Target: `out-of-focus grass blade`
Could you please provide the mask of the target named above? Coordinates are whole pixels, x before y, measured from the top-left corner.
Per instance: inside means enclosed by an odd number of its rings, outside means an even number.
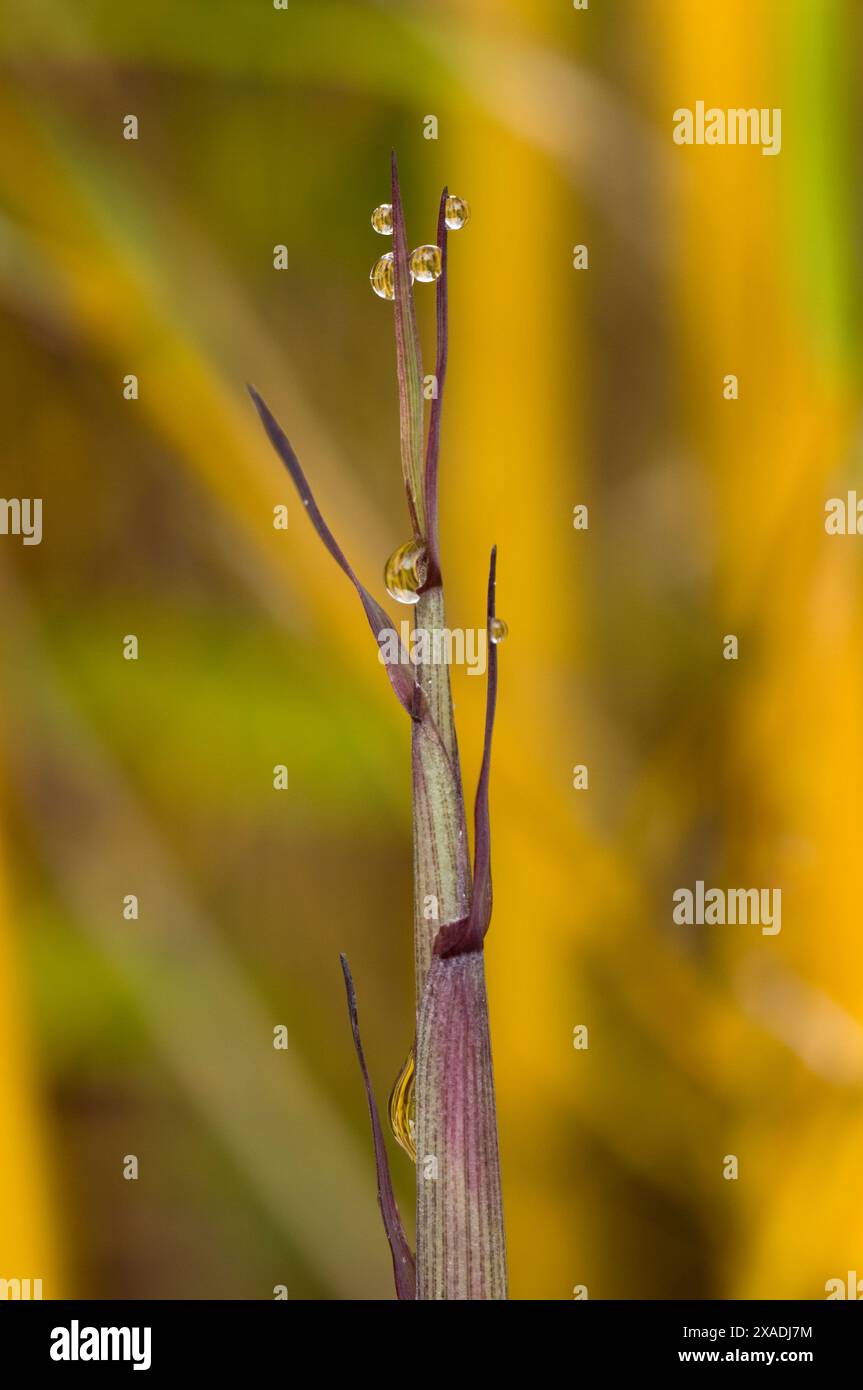
[[[4,1060],[0,1072],[0,1224],[0,1278],[41,1278],[44,1298],[62,1297],[56,1232],[51,1207],[40,1110],[39,1083],[31,1051],[28,1023],[23,999],[24,985],[19,968],[18,945],[7,892],[5,846],[0,842],[0,1055]]]
[[[101,743],[68,700],[47,657],[25,598],[2,570],[3,652],[10,674],[2,689],[10,778],[59,892],[67,897],[83,928],[130,988],[160,1050],[243,1173],[254,1196],[270,1212],[275,1228],[289,1239],[307,1263],[340,1297],[383,1297],[386,1289],[375,1254],[379,1239],[370,1186],[364,1179],[361,1149],[293,1043],[284,1068],[274,1073],[269,1013],[190,896],[175,859]],[[116,906],[132,882],[147,905],[147,929],[133,934],[117,929]]]

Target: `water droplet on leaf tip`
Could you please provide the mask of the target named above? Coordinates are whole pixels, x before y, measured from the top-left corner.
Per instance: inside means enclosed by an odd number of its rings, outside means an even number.
[[[468,202],[454,195],[449,195],[446,200],[445,209],[445,222],[448,229],[454,231],[459,230],[465,226],[470,217],[470,208]]]

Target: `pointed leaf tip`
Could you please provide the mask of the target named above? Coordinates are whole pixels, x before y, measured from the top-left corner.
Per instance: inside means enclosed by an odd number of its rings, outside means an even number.
[[[426,526],[423,469],[423,432],[422,359],[409,265],[407,239],[396,157],[393,151],[391,167],[392,179],[394,282],[395,301],[394,306],[400,417],[400,443],[403,474],[412,527],[417,538],[425,541]]]
[[[414,1258],[407,1241],[392,1186],[387,1154],[373,1089],[362,1046],[359,1028],[355,990],[348,962],[344,954],[340,954],[340,961],[344,977],[352,1034],[364,1084],[371,1122],[377,1175],[378,1199],[386,1234],[390,1245],[397,1296],[399,1300],[414,1300],[416,1296],[416,1271]]]
[[[439,464],[442,406],[448,359],[448,231],[446,223],[446,203],[449,189],[445,186],[441,195],[437,227],[437,243],[441,251],[441,272],[436,285],[436,332],[437,338],[435,368],[436,395],[432,398],[426,446],[424,483],[426,522],[430,575],[440,582],[439,503]]]
[[[488,640],[488,671],[483,754],[475,801],[474,828],[474,864],[473,889],[469,914],[463,920],[444,924],[437,933],[433,949],[435,955],[447,958],[480,950],[490,923],[492,907],[491,850],[489,798],[491,751],[497,696],[498,668],[497,644]],[[491,550],[487,598],[487,628],[489,632],[496,615],[496,561],[497,551],[496,546]]]
[[[485,734],[482,743],[482,760],[474,805],[474,888],[471,899],[470,913],[460,922],[444,923],[435,938],[434,954],[446,959],[480,949],[492,918],[492,835],[488,801],[492,762],[492,735],[495,730],[495,711],[498,706],[498,643],[488,640],[488,682],[485,694]],[[496,616],[496,585],[498,581],[498,546],[493,546],[488,575],[488,601],[486,605],[486,622],[489,633]]]
[[[254,386],[249,384],[247,388],[272,446],[285,465],[315,530],[330,554],[355,587],[376,640],[393,689],[402,706],[414,717],[416,684],[412,667],[400,641],[394,623],[357,577],[322,515],[292,445]],[[394,659],[391,652],[393,639],[389,634],[394,634],[398,657]]]
[[[474,892],[471,907],[471,917],[476,931],[484,936],[489,926],[492,908],[491,851],[489,791],[492,741],[496,711],[498,676],[498,643],[488,640],[488,671],[483,755],[475,802],[475,839]],[[489,634],[496,615],[496,576],[497,546],[491,550],[487,598],[487,627]]]

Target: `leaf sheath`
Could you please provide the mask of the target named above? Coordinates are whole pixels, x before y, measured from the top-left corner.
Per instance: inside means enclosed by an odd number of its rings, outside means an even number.
[[[498,1300],[507,1298],[506,1260],[493,1073],[483,955],[481,950],[444,958],[436,954],[431,964],[418,1020],[416,1096],[424,1098],[417,1108],[417,1299],[422,1300]]]

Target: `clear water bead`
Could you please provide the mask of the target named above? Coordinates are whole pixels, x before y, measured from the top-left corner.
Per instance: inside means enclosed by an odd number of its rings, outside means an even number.
[[[394,257],[393,252],[389,251],[379,258],[373,267],[370,274],[370,283],[376,295],[385,300],[393,301],[395,297],[394,272]]]
[[[377,207],[373,212],[371,216],[371,224],[375,232],[384,235],[393,235],[393,212],[392,205],[385,203]]]
[[[397,602],[412,605],[418,602],[420,589],[425,582],[428,571],[427,555],[424,546],[412,538],[394,551],[387,561],[384,570],[384,580],[387,593]]]
[[[389,1116],[391,1128],[394,1138],[414,1162],[416,1161],[415,1132],[415,1057],[412,1049],[393,1086],[389,1100]]]
[[[466,201],[454,195],[449,195],[446,200],[445,209],[445,222],[448,229],[454,231],[461,229],[466,225],[470,217],[470,207]]]
[[[435,245],[424,245],[415,249],[410,256],[410,268],[416,280],[422,282],[435,282],[439,277],[442,270],[442,254],[440,248]]]

